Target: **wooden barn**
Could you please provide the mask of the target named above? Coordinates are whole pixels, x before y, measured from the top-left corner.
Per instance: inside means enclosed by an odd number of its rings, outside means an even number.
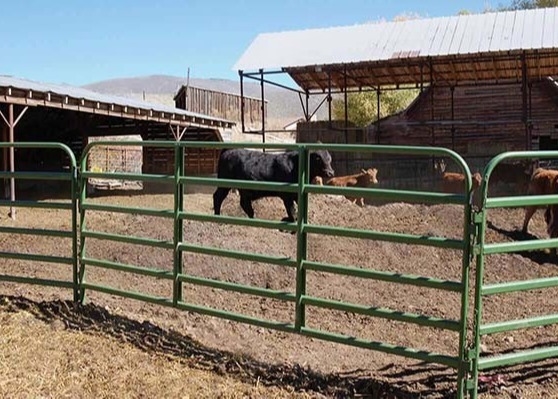
[[[473,170],[482,168],[488,159],[502,151],[555,148],[557,135],[557,89],[553,77],[558,75],[558,7],[445,17],[262,34],[256,37],[235,65],[242,77],[261,78],[262,85],[285,73],[298,86],[290,89],[299,92],[304,113],[308,121],[315,112],[302,100],[311,96],[325,97],[319,106],[328,107],[328,120],[298,125],[298,141],[312,142],[319,137],[324,142],[417,145],[432,145],[452,148],[465,157]],[[380,108],[383,92],[409,87],[418,89],[421,94],[409,108],[398,115],[379,120],[367,129],[355,128],[347,118],[347,97],[351,92],[376,91]],[[376,156],[373,161],[382,163],[379,178],[387,185],[405,187],[433,179],[433,160],[395,159],[390,163]],[[358,154],[335,154],[335,168],[342,173],[356,170],[372,161]],[[345,121],[334,121],[332,117],[332,102],[335,97],[345,101]]]
[[[0,76],[0,130],[3,142],[59,142],[67,144],[79,159],[84,147],[90,140],[109,137],[136,136],[144,140],[185,140],[222,141],[221,130],[234,127],[233,121],[178,109],[163,105],[102,94],[76,87],[35,82],[8,76]],[[3,170],[61,170],[68,165],[68,160],[58,151],[39,149],[19,149],[15,152],[5,148],[0,154],[0,164]],[[164,173],[170,170],[174,162],[174,154],[148,147],[141,155],[142,162],[140,168],[145,173]],[[192,174],[203,172],[207,165],[198,158],[186,157],[187,171]],[[137,156],[130,157],[124,156],[124,164],[130,165],[131,160],[136,160]],[[113,152],[117,158],[123,148]],[[95,166],[103,170],[103,163]],[[4,181],[5,188],[9,185]],[[13,194],[15,190],[9,190]]]

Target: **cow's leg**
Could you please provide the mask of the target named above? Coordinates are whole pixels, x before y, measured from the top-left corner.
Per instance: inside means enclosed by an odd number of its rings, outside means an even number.
[[[252,206],[252,197],[244,192],[240,190],[240,204],[242,208],[249,218],[254,218],[254,210]]]
[[[227,196],[230,190],[230,188],[222,187],[218,187],[216,191],[214,192],[213,196],[214,214],[216,215],[220,215],[221,207],[223,202]]]
[[[523,225],[522,230],[523,234],[528,232],[528,225],[530,221],[530,220],[534,214],[536,212],[537,208],[536,206],[527,206],[525,209],[525,213]]]
[[[296,201],[295,198],[291,197],[284,197],[283,200],[284,205],[288,216],[287,217],[282,219],[283,221],[292,222],[296,221],[297,217],[297,210],[295,205]]]
[[[362,197],[358,198],[357,203],[360,207],[364,207],[365,204],[364,199],[365,198]]]

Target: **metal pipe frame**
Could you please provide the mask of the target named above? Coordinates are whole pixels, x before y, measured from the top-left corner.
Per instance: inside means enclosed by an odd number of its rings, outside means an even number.
[[[507,78],[503,80],[497,80],[497,85],[512,85],[521,83],[522,89],[522,114],[518,120],[509,119],[488,121],[466,120],[455,120],[455,105],[454,93],[455,87],[474,87],[485,85],[490,82],[474,80],[463,82],[446,80],[443,72],[435,72],[435,62],[429,57],[416,65],[420,70],[420,82],[404,86],[394,85],[396,87],[372,87],[363,85],[357,89],[348,89],[348,80],[359,81],[347,73],[347,65],[331,66],[323,66],[321,70],[327,73],[327,84],[319,90],[310,90],[303,92],[264,78],[268,75],[273,75],[295,73],[304,73],[305,69],[285,68],[278,70],[262,71],[247,73],[239,70],[240,76],[258,80],[299,93],[301,105],[305,117],[307,121],[321,108],[323,100],[310,115],[309,107],[304,105],[302,98],[303,93],[307,97],[328,93],[325,99],[328,103],[328,115],[329,129],[333,129],[332,122],[332,94],[343,94],[346,108],[348,94],[371,91],[378,93],[378,112],[381,106],[380,91],[404,90],[418,87],[422,92],[426,86],[442,88],[447,87],[452,91],[451,106],[451,120],[434,121],[433,92],[431,94],[431,116],[430,121],[415,121],[400,123],[396,122],[392,125],[419,126],[431,126],[431,144],[436,146],[435,126],[450,125],[452,136],[452,149],[456,144],[456,126],[468,126],[504,125],[521,121],[525,126],[525,148],[530,149],[532,145],[532,131],[531,116],[532,112],[531,85],[529,81],[529,62],[524,51],[520,54],[512,54],[494,59],[499,62],[508,61],[521,62],[521,73],[519,78]],[[332,77],[333,70],[343,76],[343,88],[333,88]],[[349,130],[348,123],[348,112],[345,110],[345,131]],[[425,67],[428,67],[429,81],[424,81]],[[379,132],[381,119],[378,113],[376,130]],[[548,54],[541,54],[538,59],[542,60],[552,56]],[[458,66],[467,62],[452,60],[452,63]],[[379,143],[379,133],[376,136],[376,142]],[[284,130],[274,130],[274,132],[284,132]],[[262,134],[266,133],[264,127]],[[247,133],[243,127],[243,132]]]

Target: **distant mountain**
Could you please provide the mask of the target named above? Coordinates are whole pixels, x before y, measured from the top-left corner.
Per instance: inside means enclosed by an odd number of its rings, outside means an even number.
[[[187,83],[187,79],[179,77],[166,75],[152,75],[140,77],[111,79],[90,84],[84,86],[85,88],[109,94],[119,95],[141,93],[144,91],[149,94],[175,94],[179,88]],[[239,92],[239,82],[223,79],[204,79],[190,78],[190,85],[207,89],[223,91],[234,93]]]
[[[181,86],[187,83],[187,78],[164,75],[153,75],[140,77],[112,79],[88,84],[83,87],[97,92],[139,99],[143,98],[144,93],[147,101],[170,105],[174,105],[173,97]],[[269,85],[265,85],[265,98],[268,102],[268,120],[270,128],[279,128],[303,116],[300,100],[298,94],[284,89]],[[236,94],[240,94],[240,85],[239,81],[223,79],[208,79],[190,78],[189,85],[196,87]],[[258,81],[244,81],[244,95],[261,99],[261,88]],[[327,118],[327,107],[323,104],[317,115],[319,120]],[[322,99],[315,96],[311,100],[311,107],[317,105]]]

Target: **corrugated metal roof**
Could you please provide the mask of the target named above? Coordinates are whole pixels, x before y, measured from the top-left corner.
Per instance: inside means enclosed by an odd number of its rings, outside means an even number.
[[[215,122],[221,125],[231,126],[235,124],[234,122],[219,118],[187,111],[166,105],[146,102],[122,97],[103,94],[82,88],[68,85],[58,84],[42,83],[14,77],[10,76],[0,75],[0,88],[15,88],[21,90],[46,93],[52,93],[61,96],[65,96],[76,99],[83,99],[87,101],[132,108],[142,110],[147,112],[152,111],[169,115],[187,116],[189,120],[198,120],[199,125],[204,123],[202,121]],[[6,93],[0,92],[0,96]]]
[[[344,64],[390,60],[400,58],[419,58],[484,53],[498,53],[521,50],[558,49],[558,8],[538,9],[433,18],[329,28],[273,33],[266,33],[258,35],[234,66],[235,70],[248,71],[262,69],[292,68],[336,64]]]

